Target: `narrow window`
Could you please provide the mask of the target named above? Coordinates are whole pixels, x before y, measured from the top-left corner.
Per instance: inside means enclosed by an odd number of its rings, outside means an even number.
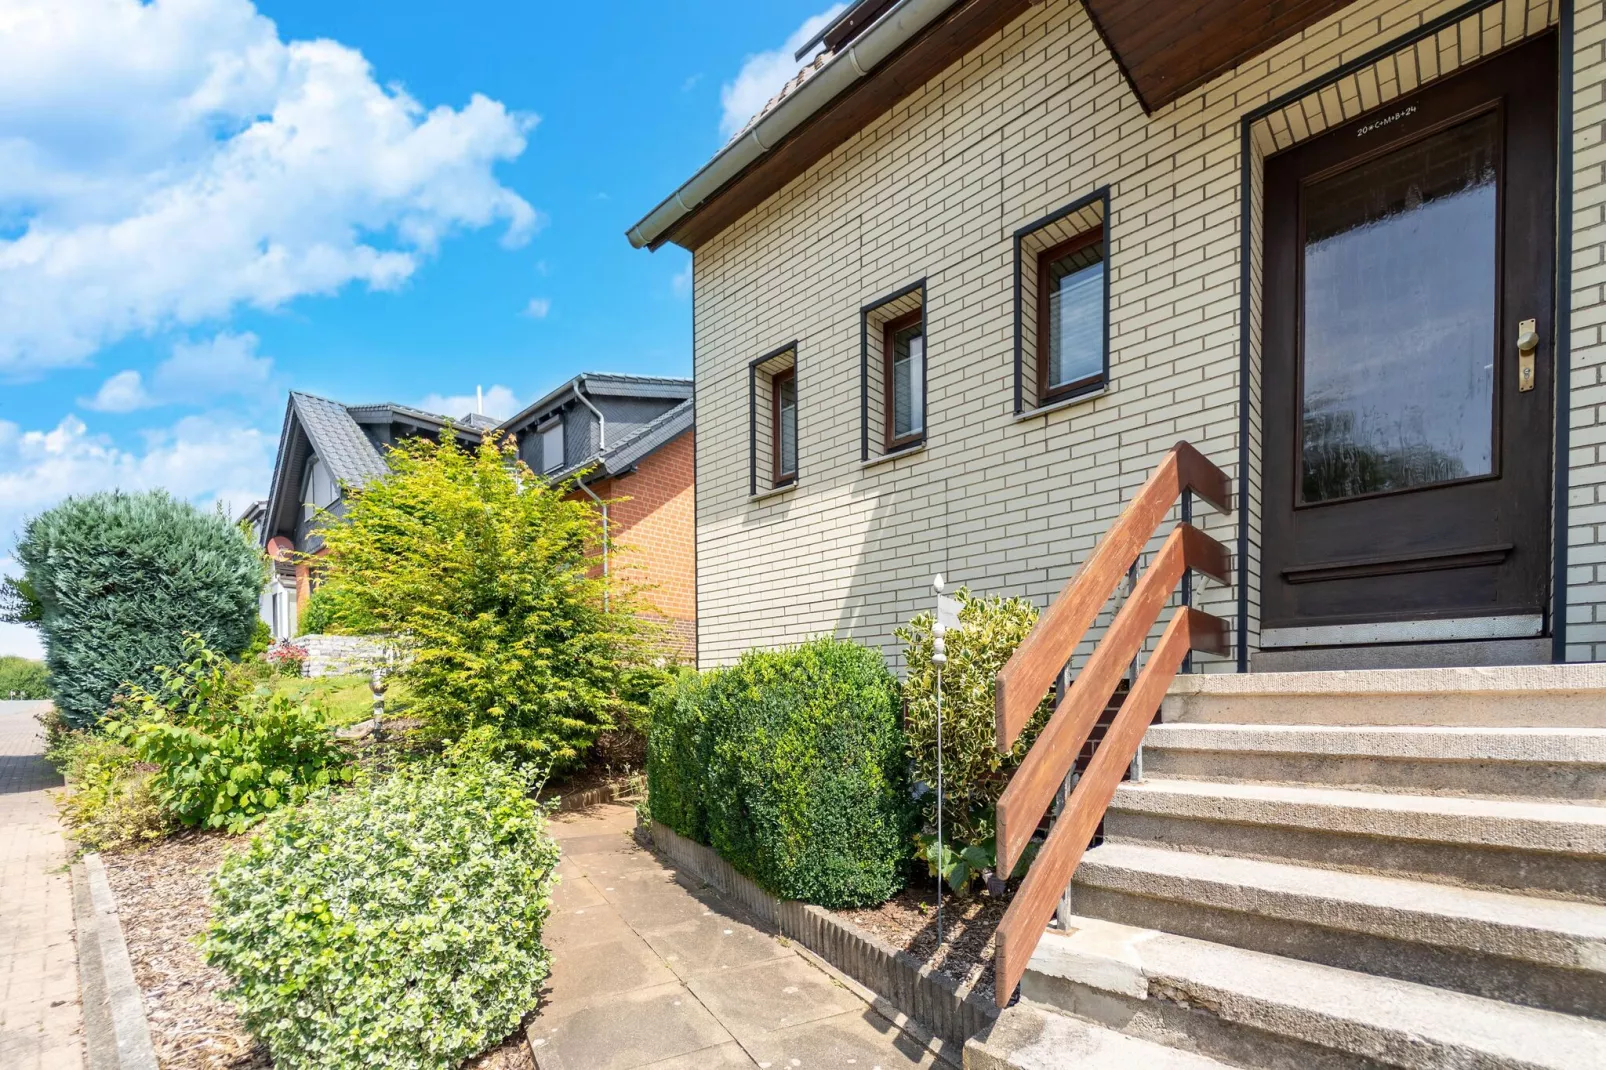
[[[884,328],[884,340],[886,416],[886,448],[889,452],[921,440],[924,430],[925,378],[925,350],[923,310],[918,310],[889,321]]]
[[[773,481],[775,486],[779,487],[795,481],[797,474],[797,400],[795,367],[776,374],[772,380],[772,418],[774,431]]]
[[[564,448],[563,425],[562,420],[556,420],[549,426],[539,431],[541,443],[542,471],[546,473],[554,472],[564,467]]]
[[[1038,366],[1040,403],[1050,403],[1099,383],[1103,379],[1105,364],[1105,275],[1103,231],[1101,227],[1042,252],[1039,257]]]

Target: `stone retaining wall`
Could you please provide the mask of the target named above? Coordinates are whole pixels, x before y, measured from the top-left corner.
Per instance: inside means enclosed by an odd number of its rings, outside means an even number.
[[[313,678],[326,676],[365,673],[386,662],[385,641],[376,637],[324,635],[305,635],[293,641],[308,651],[308,655],[302,669],[303,676]]]

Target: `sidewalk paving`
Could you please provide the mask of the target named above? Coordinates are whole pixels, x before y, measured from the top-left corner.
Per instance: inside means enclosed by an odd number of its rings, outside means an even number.
[[[725,1070],[731,1068],[895,1070],[943,1065],[920,1042],[902,1032],[787,943],[749,922],[739,906],[708,889],[694,889],[677,882],[673,872],[629,837],[636,820],[630,807],[611,805],[553,818],[552,829],[562,846],[561,878],[547,932],[555,963],[539,1013],[527,1030],[540,1070]]]
[[[43,757],[43,737],[34,716],[49,703],[0,701],[0,1066],[10,1070],[72,1070],[84,1065],[82,1026],[73,921],[71,880],[65,868],[69,855],[47,789],[61,786],[61,780]]]

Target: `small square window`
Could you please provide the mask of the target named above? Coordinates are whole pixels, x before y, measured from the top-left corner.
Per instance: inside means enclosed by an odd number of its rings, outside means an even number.
[[[1102,228],[1046,251],[1039,256],[1038,363],[1039,395],[1043,403],[1050,403],[1101,381],[1104,373],[1105,328],[1105,273]]]
[[[797,474],[797,405],[796,374],[795,367],[776,374],[772,380],[773,424],[775,428],[773,458],[773,480],[776,487],[795,481]]]
[[[918,309],[889,323],[885,326],[883,345],[886,385],[885,445],[889,452],[919,441],[924,432],[925,370],[924,324],[922,311]]]
[[[560,419],[539,431],[541,444],[542,472],[551,473],[564,467],[564,445],[563,424]]]
[[[1109,294],[1107,223],[1109,196],[1107,187],[1015,232],[1016,307],[1015,413],[1019,414],[1104,389],[1109,379]]]
[[[797,349],[794,343],[770,352],[749,363],[750,413],[750,495],[795,484],[798,478],[799,462]]]
[[[862,326],[861,380],[862,458],[865,462],[920,446],[925,440],[929,424],[930,346],[925,304],[925,284],[923,280],[861,308]]]

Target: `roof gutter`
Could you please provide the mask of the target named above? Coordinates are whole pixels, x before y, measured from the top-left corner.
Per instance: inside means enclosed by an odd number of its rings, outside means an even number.
[[[861,80],[955,5],[958,0],[900,0],[853,42],[847,50],[834,56],[823,68],[733,142],[724,147],[713,159],[626,233],[635,248],[657,246],[667,232],[748,167],[765,156],[815,114]]]

